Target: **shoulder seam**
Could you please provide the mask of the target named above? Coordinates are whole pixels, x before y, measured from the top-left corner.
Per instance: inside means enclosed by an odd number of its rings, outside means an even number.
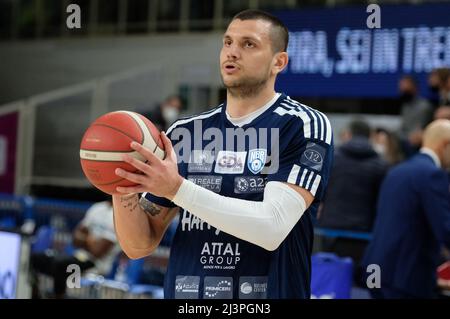
[[[167,130],[166,134],[168,134],[179,125],[186,124],[196,119],[201,119],[208,118],[220,112],[223,105],[224,104],[220,104],[220,105],[210,110],[194,115],[182,118],[175,121]]]
[[[303,123],[303,132],[305,137],[324,141],[327,144],[331,145],[332,139],[332,128],[327,116],[321,112],[306,105],[294,100],[288,96],[281,101],[279,106],[273,111],[281,116],[286,115],[295,116],[301,119]],[[287,109],[283,108],[283,106],[289,108]]]

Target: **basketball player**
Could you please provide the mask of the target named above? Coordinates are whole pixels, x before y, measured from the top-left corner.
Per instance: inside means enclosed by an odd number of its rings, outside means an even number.
[[[124,196],[114,195],[115,226],[119,241],[124,251],[133,259],[149,255],[158,245],[169,224],[179,211],[179,224],[172,243],[170,260],[165,280],[165,298],[309,298],[311,269],[310,259],[313,241],[313,226],[312,221],[327,184],[333,153],[332,129],[326,116],[274,90],[276,76],[288,65],[288,31],[279,19],[261,11],[247,10],[235,16],[224,34],[220,60],[221,77],[227,90],[227,102],[199,115],[176,121],[162,136],[167,156],[163,161],[155,157],[151,151],[134,142],[131,147],[147,159],[147,164],[125,156],[125,160],[144,174],[138,174],[118,169],[115,174],[139,185],[135,187],[117,187]],[[140,201],[136,193],[144,193]]]

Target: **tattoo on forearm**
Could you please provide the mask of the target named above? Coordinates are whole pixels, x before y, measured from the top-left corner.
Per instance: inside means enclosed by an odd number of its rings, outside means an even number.
[[[138,197],[136,196],[132,196],[130,197],[121,197],[120,200],[120,204],[121,204],[123,208],[127,209],[131,212],[133,212],[137,209],[138,205]]]
[[[145,212],[151,215],[151,216],[155,216],[158,215],[161,211],[161,207],[144,198],[145,197],[141,197],[139,201],[139,205],[142,209]]]

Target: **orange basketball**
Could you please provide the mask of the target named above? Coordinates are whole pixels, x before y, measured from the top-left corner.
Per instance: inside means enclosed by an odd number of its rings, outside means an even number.
[[[163,144],[159,134],[159,131],[151,121],[138,113],[126,111],[118,111],[105,114],[94,121],[86,131],[82,139],[80,149],[80,160],[83,171],[88,180],[96,187],[102,191],[109,194],[119,194],[116,190],[116,186],[133,186],[134,184],[116,175],[115,168],[122,168],[129,171],[138,172],[134,167],[122,160],[123,154],[128,154],[142,161],[146,160],[129,146],[131,142],[135,141],[143,145],[152,151],[158,157],[163,159],[165,155]]]

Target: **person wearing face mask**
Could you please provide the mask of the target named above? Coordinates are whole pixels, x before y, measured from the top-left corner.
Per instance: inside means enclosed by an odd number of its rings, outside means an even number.
[[[441,119],[434,121],[425,128],[423,140],[423,146],[418,154],[393,168],[387,175],[381,186],[377,207],[377,213],[373,233],[373,238],[369,245],[363,260],[363,267],[373,264],[377,265],[381,268],[380,287],[371,289],[372,297],[386,299],[395,298],[435,298],[437,285],[436,270],[439,264],[440,249],[442,245],[450,248],[450,221],[449,178],[446,169],[450,167],[450,120]]]
[[[160,105],[150,112],[143,115],[152,121],[159,130],[166,130],[174,122],[178,119],[182,108],[182,101],[180,97],[176,95],[171,95],[166,98]]]
[[[418,151],[422,142],[422,138],[423,128],[431,121],[433,112],[431,105],[427,100],[419,96],[417,81],[411,76],[407,75],[401,78],[399,82],[399,86],[401,105],[401,125],[399,135],[402,142],[402,147],[405,154],[408,157]]]
[[[376,127],[371,136],[371,141],[374,149],[390,166],[394,166],[404,160],[404,155],[401,149],[400,142],[396,134],[386,129],[381,127]]]

